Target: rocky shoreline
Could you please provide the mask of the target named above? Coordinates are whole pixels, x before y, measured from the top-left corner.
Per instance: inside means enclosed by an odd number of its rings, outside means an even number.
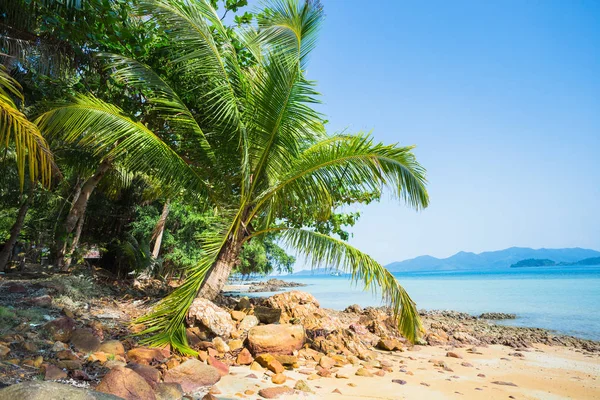
[[[305,284],[281,280],[275,278],[271,278],[270,280],[264,281],[255,282],[250,285],[248,289],[248,292],[256,293],[261,292],[274,292],[281,291],[287,288],[298,287],[303,287],[307,285]]]
[[[519,357],[539,344],[572,348],[585,356],[599,357],[600,342],[556,335],[542,329],[509,327],[493,324],[489,320],[451,311],[421,312],[425,333],[419,344],[412,345],[399,334],[387,309],[353,305],[342,311],[323,309],[311,294],[298,291],[283,292],[266,298],[237,298],[221,296],[215,303],[196,298],[188,316],[187,338],[190,345],[197,353],[197,357],[186,357],[171,352],[169,348],[155,349],[140,347],[130,335],[143,327],[130,327],[127,322],[146,311],[149,305],[128,294],[119,302],[109,302],[103,295],[93,299],[75,299],[69,289],[55,281],[36,282],[4,282],[0,288],[0,305],[13,311],[20,322],[0,336],[0,384],[13,386],[0,391],[0,395],[25,398],[32,393],[27,390],[60,390],[60,386],[40,387],[39,379],[83,387],[90,393],[103,393],[127,399],[180,399],[188,392],[193,398],[218,399],[220,390],[217,383],[241,368],[247,368],[246,380],[260,379],[260,390],[249,390],[236,397],[272,398],[303,395],[316,389],[308,382],[327,378],[346,379],[353,377],[382,377],[389,373],[407,371],[403,366],[392,365],[386,355],[416,352],[431,347],[447,348],[450,359],[460,348],[471,354],[481,354],[478,349],[496,345],[512,347],[511,357]],[[32,324],[27,313],[19,314],[18,310],[33,307],[43,311],[42,321]],[[297,379],[298,374],[306,379]]]

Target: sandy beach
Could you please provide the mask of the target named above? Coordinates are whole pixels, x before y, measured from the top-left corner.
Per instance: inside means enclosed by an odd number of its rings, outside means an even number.
[[[596,355],[585,355],[572,349],[538,345],[522,353],[523,357],[511,356],[516,350],[505,346],[494,345],[476,349],[482,354],[474,354],[462,349],[452,349],[441,346],[421,346],[412,351],[396,352],[378,352],[380,360],[391,362],[393,371],[382,376],[364,377],[354,375],[358,367],[350,365],[338,369],[340,373],[348,375],[349,379],[332,377],[307,380],[307,375],[299,372],[310,365],[284,373],[288,378],[286,385],[293,387],[298,380],[305,380],[314,393],[283,395],[281,399],[305,398],[310,399],[428,399],[548,399],[552,400],[567,399],[600,399],[600,358]],[[216,396],[220,399],[257,398],[256,394],[244,394],[247,390],[256,393],[263,388],[276,386],[270,382],[269,373],[260,374],[246,366],[231,368],[230,373],[215,386],[221,393]],[[451,371],[434,365],[434,360],[444,362]],[[447,357],[448,349],[460,355],[462,359]],[[512,383],[517,386],[499,384],[494,382]],[[392,380],[403,380],[405,384],[396,383]],[[257,375],[256,379],[246,377],[252,374]],[[342,393],[333,393],[337,390]]]

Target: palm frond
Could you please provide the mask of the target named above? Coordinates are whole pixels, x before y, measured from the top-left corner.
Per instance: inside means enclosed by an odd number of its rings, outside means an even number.
[[[151,336],[142,339],[141,343],[159,347],[170,344],[173,349],[183,354],[197,354],[188,346],[185,330],[185,321],[189,308],[196,297],[205,278],[207,273],[216,261],[221,251],[228,241],[232,239],[232,232],[235,228],[236,219],[222,215],[215,218],[211,228],[204,231],[198,239],[203,252],[199,263],[186,271],[187,275],[185,282],[166,297],[159,301],[149,313],[136,320],[136,323],[142,324],[147,328],[139,334]]]
[[[38,117],[36,122],[42,131],[67,143],[75,143],[82,147],[92,149],[94,153],[103,157],[117,159],[128,170],[151,175],[162,182],[169,189],[176,191],[184,187],[207,195],[207,185],[182,158],[143,124],[128,117],[117,107],[92,96],[78,95],[68,102],[57,104],[54,108]]]
[[[287,169],[283,170],[279,180],[257,198],[256,213],[268,204],[268,200],[274,197],[278,209],[293,207],[312,209],[319,205],[325,213],[333,205],[332,200],[340,193],[356,191],[379,191],[384,187],[391,189],[392,193],[416,209],[427,207],[429,199],[426,187],[425,170],[417,161],[412,151],[412,146],[402,147],[377,143],[368,135],[340,135],[320,141],[307,149]]]
[[[27,166],[30,181],[33,182],[39,179],[44,186],[50,186],[53,164],[53,158],[45,139],[36,125],[30,121],[19,109],[11,96],[23,101],[21,86],[9,75],[4,67],[0,67],[0,149],[7,149],[14,144],[21,191],[23,188]]]
[[[422,326],[416,305],[405,290],[388,270],[369,256],[343,241],[317,232],[302,229],[290,228],[272,229],[272,231],[279,232],[282,243],[291,248],[306,259],[312,268],[330,268],[344,271],[351,274],[352,281],[362,283],[366,289],[381,293],[383,301],[390,305],[392,312],[398,323],[399,332],[407,339],[413,343],[417,341],[423,332]]]

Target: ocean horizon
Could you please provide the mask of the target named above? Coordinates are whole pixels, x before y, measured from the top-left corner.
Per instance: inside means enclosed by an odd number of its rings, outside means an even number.
[[[441,271],[393,273],[421,310],[455,310],[477,316],[485,312],[516,313],[517,319],[500,321],[496,323],[514,326],[543,328],[557,333],[600,341],[600,314],[597,309],[600,304],[600,266],[546,267],[502,269],[483,269],[475,271]],[[384,305],[377,292],[363,290],[361,284],[353,285],[348,275],[337,276],[323,275],[300,276],[296,275],[282,275],[275,278],[306,284],[307,286],[292,289],[310,292],[320,302],[321,307],[341,310],[354,303],[363,307]],[[251,296],[271,296],[273,292],[247,293]]]

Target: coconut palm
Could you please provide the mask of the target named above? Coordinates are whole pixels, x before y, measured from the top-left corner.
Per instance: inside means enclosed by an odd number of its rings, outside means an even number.
[[[39,121],[41,127],[51,133],[63,132],[64,139],[111,152],[126,164],[167,181],[171,187],[186,189],[211,202],[216,212],[214,227],[202,236],[203,257],[195,267],[188,270],[186,282],[157,304],[150,314],[141,319],[150,335],[146,342],[155,345],[170,344],[179,351],[188,352],[184,323],[188,309],[195,298],[201,296],[212,299],[220,292],[236,263],[244,242],[276,233],[283,244],[308,260],[313,267],[329,267],[349,272],[355,281],[379,290],[397,318],[400,331],[410,340],[415,340],[422,330],[415,304],[391,273],[372,258],[342,240],[301,226],[298,221],[327,220],[335,203],[350,193],[379,191],[384,187],[414,209],[428,206],[425,172],[416,160],[411,147],[376,143],[369,134],[326,135],[322,116],[311,106],[319,101],[314,82],[307,80],[305,73],[309,54],[315,45],[323,11],[318,1],[272,0],[256,26],[238,32],[237,37],[254,62],[241,66],[229,33],[208,1],[162,0],[140,0],[137,11],[160,24],[170,36],[172,60],[185,74],[196,76],[202,109],[191,111],[170,86],[147,66],[118,55],[101,55],[116,79],[143,92],[146,104],[154,115],[160,115],[163,125],[155,133],[114,106],[89,96],[81,96],[43,115]]]

